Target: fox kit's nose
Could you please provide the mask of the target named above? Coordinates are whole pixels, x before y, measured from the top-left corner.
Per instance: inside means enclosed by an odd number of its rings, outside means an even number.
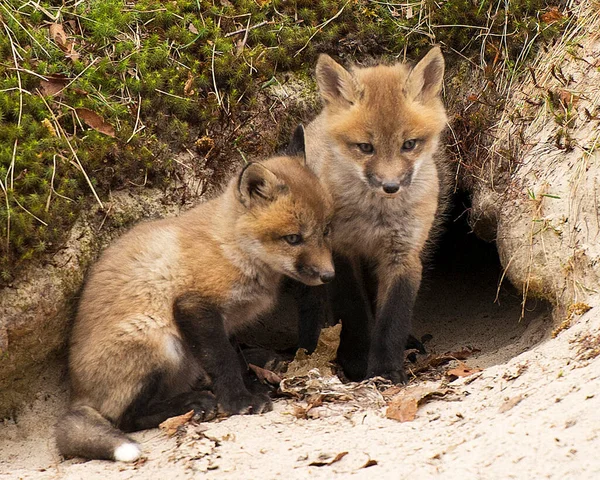
[[[382,182],[382,187],[385,193],[392,194],[397,193],[400,188],[400,184],[396,182],[384,182],[383,184]]]
[[[335,272],[333,271],[327,271],[320,274],[320,279],[323,283],[327,283],[331,282],[334,278],[335,276]]]

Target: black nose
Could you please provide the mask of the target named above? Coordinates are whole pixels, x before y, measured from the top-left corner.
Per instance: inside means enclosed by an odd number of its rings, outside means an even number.
[[[327,283],[331,282],[334,278],[335,276],[335,272],[333,271],[329,271],[320,274],[320,279],[323,283]]]
[[[387,182],[382,184],[382,187],[385,193],[391,194],[395,193],[399,190],[400,186],[399,183],[393,182]]]

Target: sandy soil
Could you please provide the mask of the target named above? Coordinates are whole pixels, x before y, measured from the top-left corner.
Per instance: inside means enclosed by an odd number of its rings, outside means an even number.
[[[419,301],[415,325],[416,333],[434,335],[426,347],[433,352],[456,351],[468,345],[482,350],[465,363],[484,368],[483,372],[449,383],[450,393],[420,406],[415,421],[403,423],[385,418],[385,402],[358,397],[349,402],[327,403],[310,411],[309,418],[297,418],[296,409],[306,403],[278,398],[273,413],[257,416],[239,416],[212,423],[186,425],[179,434],[169,439],[161,430],[151,430],[133,435],[143,446],[147,460],[131,466],[100,461],[61,460],[53,447],[52,427],[67,401],[63,364],[50,365],[42,383],[46,386],[33,404],[14,419],[0,424],[0,479],[191,478],[202,473],[203,478],[249,479],[254,478],[402,478],[412,476],[457,478],[590,478],[600,473],[600,462],[595,454],[600,424],[599,361],[596,357],[600,335],[600,316],[594,308],[555,339],[550,339],[551,324],[547,307],[540,305],[520,320],[520,297],[509,288],[500,289],[499,302],[494,303],[499,272],[491,250],[471,248],[467,242],[446,264],[440,264],[431,272]],[[314,466],[313,462],[329,463],[341,452],[349,452],[332,465]],[[376,461],[375,465],[364,468],[368,460]]]

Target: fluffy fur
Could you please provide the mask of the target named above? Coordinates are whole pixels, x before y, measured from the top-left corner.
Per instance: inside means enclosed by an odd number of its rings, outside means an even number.
[[[282,276],[287,276],[315,286],[333,278],[333,267],[327,230],[332,214],[331,199],[321,187],[316,176],[307,169],[302,156],[282,156],[246,166],[220,197],[198,206],[179,217],[140,224],[110,246],[90,272],[80,303],[72,334],[69,365],[72,390],[72,407],[57,427],[57,444],[62,455],[130,461],[139,458],[140,448],[122,432],[155,427],[166,418],[193,410],[202,418],[213,418],[217,406],[224,414],[255,413],[269,410],[272,404],[267,396],[251,394],[244,385],[236,353],[229,339],[234,333],[273,306]]]
[[[444,61],[439,48],[433,48],[415,67],[401,63],[346,70],[326,55],[320,55],[316,69],[316,76],[324,106],[323,111],[307,128],[307,160],[334,198],[333,244],[338,273],[332,294],[335,316],[342,319],[342,332],[338,358],[347,376],[354,380],[381,375],[398,382],[404,381],[403,360],[404,347],[411,327],[412,311],[422,276],[422,253],[433,226],[441,195],[440,180],[444,178],[436,161],[441,133],[446,126],[446,113],[440,98],[444,68]],[[317,337],[302,331],[315,328],[315,321],[304,319],[301,327],[301,341]]]

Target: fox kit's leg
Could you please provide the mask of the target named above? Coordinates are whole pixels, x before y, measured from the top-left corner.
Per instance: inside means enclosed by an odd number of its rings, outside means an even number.
[[[66,415],[58,422],[56,434],[59,451],[65,456],[132,461],[141,455],[141,448],[118,428],[132,431],[155,427],[168,417],[185,413],[193,408],[198,413],[210,417],[216,409],[216,399],[206,392],[191,392],[184,394],[185,398],[175,397],[171,387],[175,382],[178,386],[177,394],[183,392],[195,382],[194,373],[190,374],[189,362],[183,357],[177,360],[166,358],[149,336],[124,335],[119,331],[113,331],[113,337],[94,338],[89,331],[78,330],[71,348],[70,368],[72,388],[72,404]],[[144,324],[144,317],[138,317],[131,323]],[[146,326],[155,323],[151,320]],[[124,321],[122,325],[130,325]]]
[[[299,320],[298,325],[298,347],[306,349],[310,354],[314,351],[317,345],[320,331],[326,323],[330,315],[328,294],[328,286],[324,285],[318,286],[309,286],[295,282],[294,289],[294,294],[298,309]]]
[[[119,423],[119,427],[124,431],[130,432],[154,428],[170,417],[181,415],[194,409],[194,416],[202,421],[210,420],[216,416],[217,401],[214,395],[205,388],[201,390],[191,390],[171,397],[165,390],[169,388],[163,373],[157,372],[148,377],[144,387],[137,397],[124,413]]]
[[[355,381],[363,380],[367,374],[370,340],[370,327],[373,323],[373,315],[370,301],[365,287],[362,268],[358,259],[351,261],[344,257],[338,256],[335,260],[335,266],[337,274],[332,286],[332,300],[334,307],[335,319],[342,318],[342,328],[340,336],[340,343],[337,353],[337,359],[348,379]]]
[[[375,323],[372,333],[368,363],[367,377],[383,376],[397,383],[406,382],[406,376],[403,366],[405,346],[410,333],[414,306],[421,280],[422,268],[418,255],[412,255],[398,263],[389,263],[381,265],[377,268],[378,278],[378,305]]]
[[[222,315],[217,308],[210,304],[200,293],[191,292],[181,296],[175,300],[174,311],[174,318],[191,351],[212,380],[212,388],[223,411],[228,414],[251,413],[260,413],[271,410],[272,406],[270,399],[265,395],[253,395],[245,387],[240,366],[235,349],[231,344],[225,330]]]

